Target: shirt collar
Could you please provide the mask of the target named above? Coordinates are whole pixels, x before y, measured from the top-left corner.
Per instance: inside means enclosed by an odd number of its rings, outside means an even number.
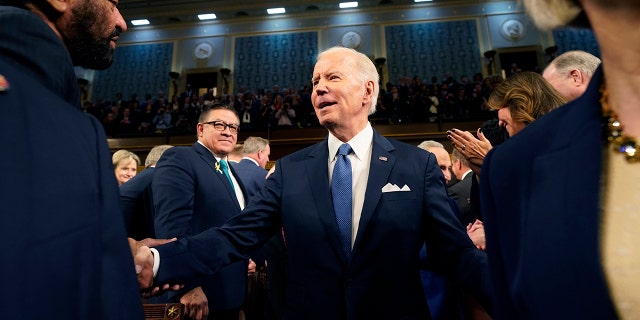
[[[245,159],[250,161],[254,163],[255,165],[260,166],[258,162],[255,160],[249,157],[243,157],[242,160],[246,160]]]
[[[361,160],[364,156],[368,154],[368,150],[371,148],[373,136],[373,130],[369,122],[363,130],[362,130],[355,136],[351,140],[347,142],[351,147],[356,157]],[[334,160],[340,146],[344,143],[334,136],[329,132],[328,143],[330,161]]]
[[[461,180],[464,180],[467,175],[472,172],[471,168],[470,170],[466,171],[462,176]]]

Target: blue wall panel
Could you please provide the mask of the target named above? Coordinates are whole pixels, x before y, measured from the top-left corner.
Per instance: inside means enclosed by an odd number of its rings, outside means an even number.
[[[565,28],[552,31],[555,44],[557,45],[559,49],[557,53],[558,55],[564,52],[574,50],[582,50],[590,53],[600,58],[600,49],[593,32],[589,29],[583,29]]]
[[[292,87],[296,89],[304,85],[310,85],[313,68],[318,51],[318,32],[304,32],[298,33],[275,34],[245,37],[239,37],[235,38],[234,57],[234,88],[238,89],[243,87],[249,90],[256,91],[261,88],[269,90],[277,83],[282,89]]]
[[[470,77],[474,74],[482,71],[482,61],[479,46],[478,33],[475,20],[460,20],[462,21],[438,22],[389,26],[385,27],[386,48],[387,56],[387,68],[390,79],[385,79],[385,83],[389,81],[396,83],[400,77],[410,77],[417,76],[423,79],[428,79],[432,76],[436,76],[441,80],[446,73],[451,73],[457,80],[462,74]]]
[[[105,71],[95,71],[92,88],[92,97],[94,101],[97,99],[112,100],[117,92],[122,92],[124,100],[128,100],[132,93],[138,94],[138,100],[142,101],[146,92],[154,95],[159,91],[163,91],[167,97],[171,81],[168,74],[171,70],[173,47],[173,43],[156,43],[125,46],[119,46],[115,52],[113,65]]]

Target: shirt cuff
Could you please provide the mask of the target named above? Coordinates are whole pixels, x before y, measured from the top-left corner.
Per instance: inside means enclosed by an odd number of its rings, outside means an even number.
[[[160,255],[157,249],[153,248],[149,248],[152,252],[154,257],[153,268],[153,277],[156,278],[160,263]]]

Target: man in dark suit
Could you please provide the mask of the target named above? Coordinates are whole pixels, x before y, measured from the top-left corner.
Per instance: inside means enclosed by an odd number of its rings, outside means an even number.
[[[242,147],[242,160],[236,163],[232,162],[232,166],[245,187],[247,194],[247,199],[249,199],[262,188],[266,181],[267,171],[265,167],[269,160],[270,150],[269,141],[263,138],[250,136],[245,140]]]
[[[470,196],[472,184],[473,173],[469,165],[468,161],[458,150],[454,148],[451,155],[452,159],[452,165],[451,170],[458,180],[458,182],[448,188],[448,193],[451,198],[455,200],[461,215],[460,219],[463,225],[466,226],[474,223],[477,217],[470,202]]]
[[[148,238],[156,238],[153,221],[154,221],[155,211],[153,204],[153,198],[151,185],[156,164],[159,159],[165,151],[174,146],[168,145],[158,145],[151,149],[145,160],[145,165],[146,169],[139,173],[128,181],[120,186],[120,195],[123,205],[123,211],[128,237],[140,240]]]
[[[114,3],[87,1],[68,2],[64,4],[42,1],[0,1],[0,106],[13,120],[4,122],[0,128],[0,165],[5,169],[0,180],[1,225],[5,239],[0,246],[0,282],[6,288],[0,303],[3,319],[141,319],[143,315],[130,249],[127,244],[118,191],[104,129],[96,118],[80,111],[79,91],[73,65],[96,69],[105,69],[110,65],[118,34],[128,28]],[[85,19],[90,14],[94,19]]]
[[[450,208],[442,174],[433,155],[413,146],[385,138],[373,130],[368,121],[368,115],[374,112],[379,89],[377,69],[368,57],[352,49],[335,47],[320,54],[314,70],[312,99],[319,122],[330,131],[325,141],[278,160],[275,170],[260,193],[254,196],[251,205],[220,228],[213,228],[193,237],[182,239],[175,243],[156,247],[161,260],[156,279],[157,283],[173,283],[212,273],[234,260],[241,259],[270,237],[284,229],[288,267],[285,319],[429,319],[429,314],[420,279],[419,251],[425,242],[435,265],[451,271],[460,282],[489,306],[486,255],[474,247]]]
[[[236,145],[239,119],[235,111],[227,106],[217,105],[202,112],[197,127],[197,142],[190,147],[174,147],[164,152],[156,167],[152,184],[153,198],[156,211],[155,222],[156,235],[161,238],[186,237],[197,234],[210,228],[220,226],[229,218],[239,213],[245,205],[245,190],[236,173],[228,164],[227,157]],[[165,298],[172,302],[179,301],[187,307],[185,314],[197,319],[205,318],[210,314],[216,319],[238,319],[238,313],[245,296],[247,273],[247,261],[240,261],[223,268],[215,274],[187,287],[188,292],[169,292]]]

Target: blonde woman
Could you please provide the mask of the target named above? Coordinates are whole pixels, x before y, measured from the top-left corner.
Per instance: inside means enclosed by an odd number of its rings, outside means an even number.
[[[112,159],[115,175],[119,186],[120,186],[135,176],[137,172],[137,168],[140,164],[140,158],[136,154],[126,150],[118,150],[113,154]]]

